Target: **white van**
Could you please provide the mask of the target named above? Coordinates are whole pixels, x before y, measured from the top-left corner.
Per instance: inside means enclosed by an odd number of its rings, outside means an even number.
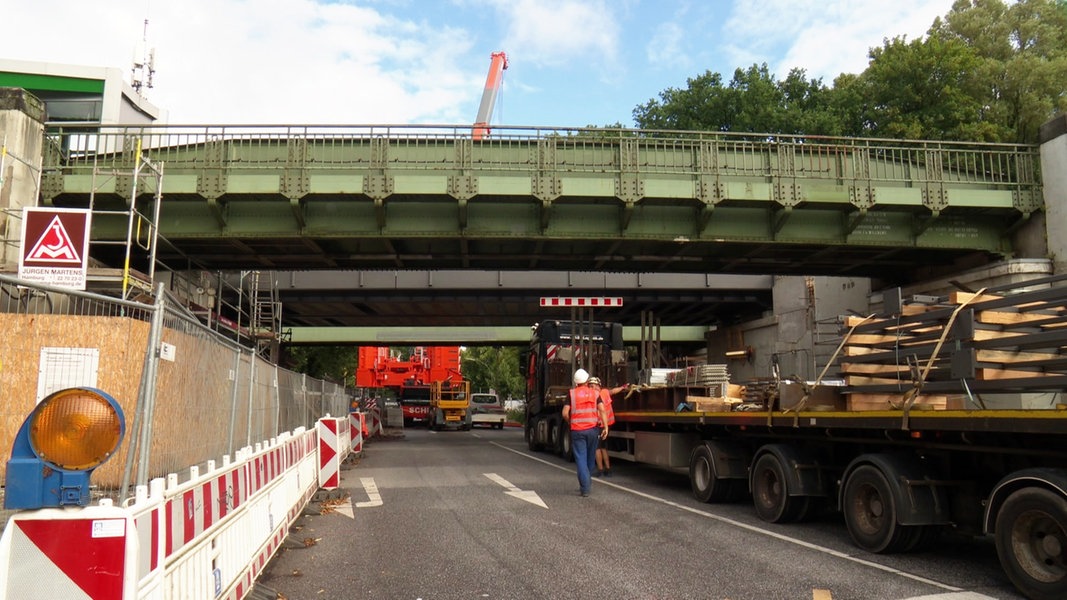
[[[471,401],[472,426],[485,425],[499,429],[503,429],[506,418],[506,411],[498,396],[492,393],[472,393]]]

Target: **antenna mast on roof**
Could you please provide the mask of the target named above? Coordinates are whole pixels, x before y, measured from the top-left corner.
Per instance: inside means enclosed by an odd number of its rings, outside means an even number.
[[[147,49],[147,29],[149,21],[146,17],[144,24],[142,42],[139,48],[140,52],[135,51],[131,79],[131,85],[135,91],[139,95],[143,96],[142,89],[147,88],[151,89],[153,86],[153,79],[155,71],[155,48]],[[140,53],[140,57],[136,56]]]

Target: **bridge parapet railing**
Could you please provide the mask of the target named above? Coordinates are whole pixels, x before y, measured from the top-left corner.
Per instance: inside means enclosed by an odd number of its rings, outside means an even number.
[[[505,172],[634,173],[680,176],[712,175],[760,179],[795,177],[831,184],[858,181],[894,186],[915,186],[948,183],[998,189],[1031,189],[1038,185],[1038,148],[1031,145],[714,132],[659,131],[620,129],[502,126],[493,128],[488,139],[473,141],[469,125],[366,125],[128,126],[114,125],[87,132],[84,128],[49,127],[44,170],[46,174],[83,174],[90,169],[128,169],[134,164],[136,147],[149,154],[154,162],[166,162],[168,174],[213,168],[248,170],[308,169],[315,170],[387,169],[397,171],[455,171],[468,169]]]

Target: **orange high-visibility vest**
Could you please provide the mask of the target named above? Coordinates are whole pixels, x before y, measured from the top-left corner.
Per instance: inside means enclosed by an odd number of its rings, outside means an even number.
[[[586,386],[570,389],[570,428],[573,432],[595,428],[598,422],[597,400],[599,396],[594,390]]]
[[[607,416],[609,426],[614,425],[615,421],[615,417],[613,409],[613,400],[610,392],[606,389],[601,389],[600,394]]]

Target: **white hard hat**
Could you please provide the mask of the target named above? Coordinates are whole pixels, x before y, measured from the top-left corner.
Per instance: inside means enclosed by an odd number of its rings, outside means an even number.
[[[573,376],[573,381],[575,385],[579,385],[584,384],[588,381],[589,377],[588,372],[583,369],[578,369]]]

